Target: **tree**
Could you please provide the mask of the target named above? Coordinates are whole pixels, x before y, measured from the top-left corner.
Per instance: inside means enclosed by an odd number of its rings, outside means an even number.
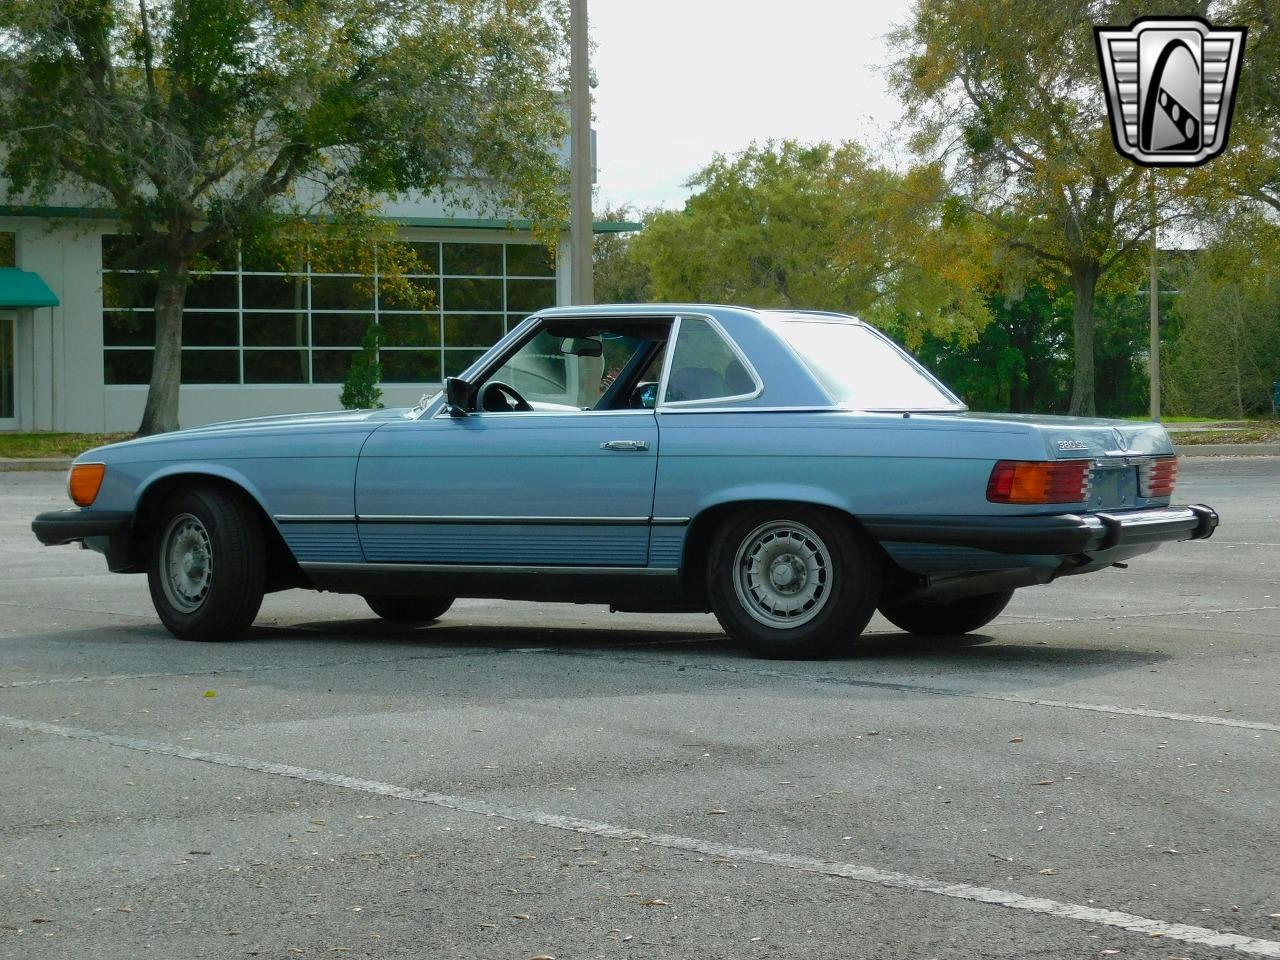
[[[837,310],[862,315],[917,346],[926,333],[970,342],[989,318],[980,265],[985,234],[981,224],[945,204],[945,185],[936,166],[919,167],[901,174],[874,165],[860,146],[851,143],[807,145],[787,141],[754,146],[732,157],[718,156],[688,182],[697,189],[681,211],[664,211],[648,216],[644,231],[631,241],[631,256],[649,272],[652,293],[655,299],[739,303],[757,306]]]
[[[340,395],[341,405],[346,409],[362,409],[383,408],[382,392],[379,386],[383,374],[378,351],[382,343],[378,324],[370,324],[366,330],[360,351],[353,360]]]
[[[1280,212],[1280,12],[1270,0],[1229,0],[1216,6],[1212,13],[1216,22],[1246,25],[1248,29],[1246,48],[1239,76],[1229,152],[1214,165],[1221,166],[1230,184],[1240,196]]]
[[[1056,295],[1037,284],[1028,288],[1023,296],[1013,301],[997,295],[990,298],[991,320],[974,343],[963,346],[928,336],[917,353],[920,360],[963,398],[970,407],[980,410],[1043,413],[1066,412],[1070,390],[1069,346],[1071,317],[1070,298]]]
[[[1280,238],[1280,227],[1255,213],[1245,212],[1223,224],[1215,243],[1187,261],[1177,283],[1180,291],[1174,311],[1180,334],[1169,352],[1165,381],[1171,411],[1202,416],[1243,417],[1271,412],[1272,384],[1280,379]]]
[[[632,256],[631,245],[635,235],[624,233],[601,233],[594,236],[593,259],[595,296],[597,303],[642,303],[652,300],[651,281],[647,267]],[[631,207],[625,205],[615,208],[606,208],[598,218],[606,222],[625,222],[633,220],[637,214]]]
[[[1146,4],[1108,0],[1062,0],[1053,4],[1007,0],[918,0],[910,22],[894,35],[898,58],[891,72],[891,84],[905,102],[915,134],[912,146],[924,156],[945,164],[968,208],[986,220],[1001,240],[997,249],[1006,273],[1017,282],[1030,277],[1073,292],[1074,371],[1070,413],[1089,416],[1095,413],[1096,298],[1100,281],[1138,253],[1154,229],[1182,211],[1181,200],[1204,189],[1207,175],[1144,171],[1119,155],[1111,140],[1095,48],[1093,24],[1126,23],[1145,10]],[[1159,189],[1160,221],[1153,220],[1151,189]],[[1203,13],[1207,3],[1185,4],[1180,12]]]
[[[439,190],[454,202],[499,210],[547,224],[563,219],[562,170],[553,148],[566,129],[557,100],[566,44],[560,0],[136,0],[9,0],[0,7],[0,146],[12,197],[43,198],[59,190],[88,190],[117,212],[123,230],[138,235],[148,262],[158,270],[154,365],[140,433],[176,429],[181,355],[181,315],[193,261],[217,247],[280,230],[283,221],[336,218],[369,225],[379,196]]]

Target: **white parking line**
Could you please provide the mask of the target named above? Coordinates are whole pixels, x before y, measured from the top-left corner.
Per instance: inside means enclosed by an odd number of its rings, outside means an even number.
[[[754,848],[743,848],[700,839],[647,832],[580,818],[530,810],[284,764],[234,756],[90,730],[0,715],[0,724],[10,728],[263,773],[489,817],[611,839],[806,872],[834,876],[883,887],[992,905],[1185,942],[1226,949],[1253,956],[1280,958],[1280,943],[1191,925],[1167,922],[1122,912],[1013,893],[992,888],[901,873],[853,863],[832,862]]]
[[[69,684],[215,676],[289,670],[297,670],[449,659],[458,657],[532,653],[680,667],[687,670],[755,676],[814,684],[863,687],[929,695],[1000,702],[1227,727],[1280,734],[1280,724],[1235,718],[1126,707],[1118,705],[1078,702],[930,686],[901,682],[866,680],[826,674],[804,674],[771,669],[678,661],[664,658],[630,656],[563,648],[509,648],[497,647],[419,655],[221,668],[187,672],[166,672],[45,678],[0,683],[0,689],[10,689]],[[706,637],[690,639],[669,639],[618,644],[619,647],[654,646],[706,642]]]
[[[1138,619],[1162,617],[1182,617],[1274,611],[1280,611],[1280,605],[1263,605],[1250,607],[1215,609],[1200,609],[1192,608],[1175,611],[1163,611],[1127,614],[1108,614],[1093,616],[1061,617],[1021,617],[1015,614],[1009,616],[1019,624],[1083,622]]]
[[[0,689],[7,689],[83,683],[112,683],[118,681],[161,679],[181,679],[276,671],[292,671],[362,665],[370,665],[448,659],[467,656],[485,656],[512,652],[504,648],[485,648],[439,652],[435,654],[349,659],[302,663],[269,664],[241,667],[212,667],[202,671],[141,673],[108,675],[90,675],[19,680],[0,684]]]
[[[1124,716],[1133,716],[1280,733],[1280,724],[1206,715],[1200,715],[1093,703],[1037,698],[1017,695],[928,686],[902,682],[865,680],[828,674],[805,674],[773,669],[682,661],[653,657],[623,656],[566,649],[552,651],[558,655],[584,657],[675,666],[688,670],[756,676],[815,684],[875,688],[937,696],[952,697],[1068,709]]]

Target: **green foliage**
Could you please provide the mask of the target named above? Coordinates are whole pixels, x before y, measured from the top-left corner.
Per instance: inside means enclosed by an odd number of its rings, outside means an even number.
[[[1072,385],[1071,351],[1073,299],[1070,292],[1055,293],[1035,283],[1017,301],[993,297],[990,303],[992,319],[973,344],[963,345],[927,337],[916,354],[974,410],[1066,414],[1069,408]],[[1147,402],[1147,375],[1144,361],[1147,329],[1146,298],[1131,292],[1101,296],[1096,306],[1099,319],[1097,411],[1104,416],[1122,416],[1144,409]]]
[[[1070,298],[1058,297],[1036,284],[1019,301],[1007,302],[998,296],[991,299],[992,319],[974,343],[964,347],[929,336],[918,351],[918,357],[975,410],[1048,413],[1066,411],[1070,386]]]
[[[688,182],[697,190],[680,211],[661,211],[648,216],[645,230],[630,242],[629,254],[648,274],[648,291],[658,300],[720,302],[758,306],[839,310],[863,316],[896,328],[910,345],[927,335],[970,342],[989,318],[981,267],[986,236],[982,224],[960,217],[943,218],[945,190],[936,167],[914,168],[903,175],[875,165],[856,143],[804,145],[789,140],[752,147],[732,157],[718,156]]]
[[[1274,3],[1269,0],[1227,0],[1214,5],[1211,15],[1215,23],[1246,25],[1248,33],[1239,79],[1228,152],[1211,164],[1220,193],[1240,195],[1280,212],[1280,20]]]
[[[1154,226],[1149,189],[1159,197],[1157,224],[1167,224],[1213,193],[1215,181],[1203,172],[1147,171],[1132,164],[1114,150],[1098,71],[1093,24],[1126,24],[1141,13],[1158,12],[1126,0],[1062,0],[1053,4],[996,0],[917,0],[910,22],[893,36],[898,58],[889,77],[907,107],[916,150],[926,158],[946,161],[953,191],[996,232],[998,263],[1010,292],[1036,281],[1073,292],[1072,349],[1074,356],[1071,412],[1094,413],[1096,384],[1103,376],[1095,298],[1100,280],[1137,260]]]
[[[1135,291],[1132,287],[1127,290],[1100,294],[1095,304],[1097,323],[1096,354],[1096,396],[1097,412],[1099,416],[1117,417],[1140,413],[1149,409],[1149,376],[1147,363],[1149,347],[1149,319],[1147,294],[1145,290]]]
[[[1179,336],[1168,352],[1163,383],[1171,412],[1236,418],[1272,412],[1272,384],[1280,378],[1280,226],[1254,214],[1243,213],[1224,224],[1215,243],[1187,262],[1177,282],[1180,288],[1174,314]]]
[[[375,323],[370,323],[363,338],[360,352],[354,357],[340,395],[340,401],[344,409],[370,409],[383,407],[382,392],[379,385],[382,377],[382,369],[378,352],[381,345],[380,327]]]
[[[122,230],[142,238],[149,264],[159,271],[156,352],[143,432],[176,428],[181,310],[192,263],[211,248],[337,220],[337,239],[317,229],[300,239],[312,257],[350,237],[367,254],[389,229],[375,217],[380,197],[437,191],[460,208],[533,220],[539,233],[557,230],[564,217],[563,169],[555,148],[567,131],[559,96],[567,62],[564,0],[156,0],[9,0],[0,6],[0,173],[9,183],[8,203],[40,202],[58,194],[116,210]]]
[[[650,275],[647,267],[631,254],[631,246],[635,235],[620,233],[600,233],[594,237],[593,259],[595,300],[599,303],[641,303],[653,300]],[[602,221],[621,222],[634,221],[638,215],[631,207],[624,205],[617,208],[607,208],[598,216]]]

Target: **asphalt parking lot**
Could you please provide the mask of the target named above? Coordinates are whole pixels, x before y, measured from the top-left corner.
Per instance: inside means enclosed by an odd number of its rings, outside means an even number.
[[[172,641],[153,616],[144,578],[107,575],[100,556],[70,548],[41,548],[28,532],[32,515],[65,503],[60,474],[0,474],[0,957],[248,957],[685,958],[1280,957],[1280,458],[1185,460],[1177,500],[1210,502],[1225,518],[1214,540],[1166,547],[1130,567],[1023,591],[977,646],[913,642],[877,618],[860,655],[815,663],[751,661],[727,645],[712,617],[609,614],[604,608],[461,601],[439,625],[405,632],[377,622],[359,599],[293,591],[268,597],[254,632],[242,643],[199,645]]]

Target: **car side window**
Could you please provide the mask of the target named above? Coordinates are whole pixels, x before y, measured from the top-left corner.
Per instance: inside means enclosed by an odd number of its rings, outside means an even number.
[[[681,318],[663,402],[672,403],[725,399],[754,393],[756,381],[717,329],[704,318]]]
[[[636,391],[638,376],[658,363],[669,329],[669,320],[655,324],[618,326],[566,321],[549,324],[507,357],[500,367],[476,385],[473,403],[475,412],[514,413],[584,413],[603,410],[652,408],[657,383],[649,383],[648,401]]]

